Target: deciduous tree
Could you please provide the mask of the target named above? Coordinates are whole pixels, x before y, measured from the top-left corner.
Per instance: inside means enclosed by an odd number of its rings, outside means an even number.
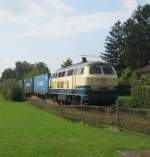
[[[64,61],[63,62],[61,66],[63,68],[67,68],[65,67],[70,66],[74,63],[73,62],[71,58],[69,58]]]

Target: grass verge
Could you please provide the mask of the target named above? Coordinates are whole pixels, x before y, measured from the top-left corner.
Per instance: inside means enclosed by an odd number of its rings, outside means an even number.
[[[60,118],[52,114],[38,109],[25,103],[7,101],[0,99],[0,156],[5,157],[117,157],[116,150],[139,149],[143,149],[150,148],[150,138],[133,134],[121,132],[114,132],[110,129],[104,128],[98,128],[92,127],[88,125],[84,125],[81,123],[74,123],[70,121]]]

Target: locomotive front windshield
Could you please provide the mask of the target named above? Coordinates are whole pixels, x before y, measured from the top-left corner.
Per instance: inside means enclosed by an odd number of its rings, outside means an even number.
[[[112,67],[110,66],[99,66],[93,65],[95,66],[91,66],[90,69],[90,74],[101,74],[110,75],[114,75],[114,71]]]
[[[103,67],[103,73],[107,75],[108,74],[109,75],[113,75],[114,73],[113,68],[109,66],[105,66],[107,67]]]
[[[102,74],[102,71],[100,66],[91,66],[90,69],[90,74]]]

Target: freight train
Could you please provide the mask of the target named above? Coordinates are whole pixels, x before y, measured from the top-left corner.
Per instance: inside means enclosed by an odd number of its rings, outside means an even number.
[[[63,69],[60,69],[56,71],[52,74],[48,73],[49,74],[44,74],[30,78],[22,80],[23,85],[25,92],[27,96],[36,95],[44,97],[50,97],[54,99],[60,104],[74,104],[79,105],[79,104],[102,105],[109,105],[115,102],[117,98],[117,85],[118,85],[116,72],[113,66],[110,65],[105,63],[94,61],[86,61],[84,60],[83,62],[69,66]]]

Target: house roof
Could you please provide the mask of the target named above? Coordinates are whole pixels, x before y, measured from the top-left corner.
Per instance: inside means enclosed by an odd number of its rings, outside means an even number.
[[[148,66],[145,66],[135,71],[137,74],[150,74],[150,65],[146,65]]]

